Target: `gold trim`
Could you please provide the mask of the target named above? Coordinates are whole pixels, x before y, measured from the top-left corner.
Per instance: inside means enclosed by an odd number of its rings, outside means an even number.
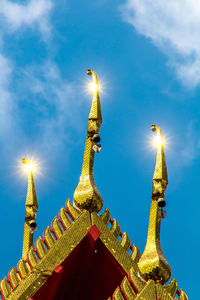
[[[29,169],[28,174],[28,185],[26,201],[25,208],[25,216],[24,231],[23,246],[22,257],[25,261],[27,254],[29,250],[33,245],[33,232],[30,227],[32,223],[34,223],[36,227],[36,216],[38,209],[38,205],[35,187],[33,175],[33,171]],[[30,162],[24,158],[22,160],[23,165]]]
[[[162,133],[160,128],[156,125],[152,125],[152,131],[155,131],[160,141],[159,145],[157,147],[157,152],[156,165],[154,173],[153,180],[152,198],[150,214],[148,234],[145,249],[139,261],[138,265],[141,275],[145,278],[152,279],[158,282],[164,283],[168,281],[171,275],[171,270],[169,265],[162,251],[160,243],[160,234],[161,216],[159,215],[159,211],[162,212],[162,208],[159,208],[158,204],[160,200],[164,203],[165,192],[168,182],[167,174],[167,170],[164,151],[164,143]]]
[[[88,126],[86,142],[83,162],[82,171],[78,185],[74,193],[73,200],[75,205],[81,210],[85,209],[91,212],[94,211],[99,212],[103,205],[103,200],[95,184],[93,175],[94,153],[95,155],[94,146],[98,147],[97,146],[94,140],[94,136],[98,134],[102,121],[101,108],[100,103],[99,88],[98,79],[96,74],[94,71],[88,70],[87,73],[88,75],[92,75],[93,80],[97,87],[93,94],[92,104],[91,109],[88,120]]]

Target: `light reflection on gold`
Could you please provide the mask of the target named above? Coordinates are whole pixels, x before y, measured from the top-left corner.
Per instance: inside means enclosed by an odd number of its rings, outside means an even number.
[[[93,78],[92,82],[91,80],[84,80],[83,82],[84,88],[85,86],[84,90],[84,94],[86,95],[90,94],[90,95],[96,92],[101,92],[101,94],[105,94],[105,83],[103,79],[98,80],[98,82],[96,82]]]
[[[153,145],[155,148],[159,147],[163,144],[165,144],[164,141],[165,140],[162,140],[160,136],[156,135],[155,137],[154,135],[153,141]]]
[[[92,82],[91,81],[88,85],[88,88],[90,92],[95,92],[99,90],[101,88],[99,87],[98,87],[96,83]]]
[[[22,159],[22,163],[24,166],[24,170],[28,173],[32,171],[35,171],[36,167],[34,163],[27,159],[23,158]]]
[[[27,156],[28,158],[23,157],[21,161],[20,168],[21,172],[26,175],[30,173],[30,172],[34,172],[34,174],[35,174],[39,175],[37,174],[41,173],[41,168],[39,160],[36,160],[35,158],[28,156]]]
[[[150,137],[146,135],[145,135],[144,139],[147,140],[146,146],[148,150],[148,152],[158,148],[159,147],[163,146],[169,151],[170,149],[171,139],[168,134],[164,133],[166,134],[161,138],[159,135],[155,135],[151,137]]]

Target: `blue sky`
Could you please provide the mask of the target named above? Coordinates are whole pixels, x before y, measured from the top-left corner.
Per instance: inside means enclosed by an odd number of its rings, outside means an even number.
[[[16,1],[0,0],[0,158],[1,238],[0,261],[2,278],[21,259],[24,219],[24,208],[27,181],[20,169],[20,158],[30,155],[40,162],[40,171],[35,177],[39,208],[37,219],[38,230],[34,237],[40,236],[69,196],[71,200],[80,176],[91,98],[85,88],[89,79],[86,73],[87,68],[95,69],[103,86],[101,98],[103,121],[100,133],[102,138],[102,150],[95,158],[94,174],[96,184],[104,200],[104,204],[121,225],[121,230],[128,233],[132,242],[143,251],[146,239],[151,198],[152,179],[155,163],[155,151],[150,144],[152,134],[150,127],[153,122],[159,125],[167,139],[166,158],[168,169],[169,183],[166,194],[167,208],[167,218],[162,222],[161,237],[163,251],[179,284],[179,288],[183,288],[191,299],[197,299],[198,287],[199,212],[200,128],[200,70],[199,14],[200,6],[195,0],[169,0],[164,2],[160,0],[129,0],[64,1],[40,0]]]

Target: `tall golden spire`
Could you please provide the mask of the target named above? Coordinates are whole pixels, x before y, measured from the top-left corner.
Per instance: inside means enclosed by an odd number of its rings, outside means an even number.
[[[94,156],[95,152],[99,152],[101,147],[100,143],[100,138],[98,134],[102,121],[101,109],[99,92],[99,88],[98,79],[96,73],[88,68],[87,73],[88,75],[92,75],[93,79],[93,95],[92,104],[88,120],[88,127],[83,162],[82,171],[78,185],[74,193],[73,201],[76,206],[80,209],[86,209],[90,211],[95,211],[99,212],[103,205],[103,200],[95,184],[93,176],[93,172]]]
[[[36,224],[36,216],[38,208],[37,196],[36,195],[34,180],[33,175],[33,168],[30,161],[24,158],[23,157],[22,162],[25,166],[26,170],[28,174],[28,185],[26,201],[25,206],[25,217],[24,230],[23,249],[22,258],[25,259],[28,251],[33,245],[33,234],[36,230],[37,229]]]
[[[152,131],[156,132],[157,136],[157,153],[156,164],[153,179],[152,200],[151,205],[149,225],[147,240],[144,252],[139,261],[138,265],[141,275],[145,278],[152,279],[163,284],[163,283],[167,282],[171,275],[171,270],[169,265],[161,249],[160,240],[160,232],[161,218],[165,218],[165,212],[162,208],[166,205],[164,198],[168,182],[167,170],[164,151],[164,143],[162,133],[160,128],[156,125],[152,125]]]

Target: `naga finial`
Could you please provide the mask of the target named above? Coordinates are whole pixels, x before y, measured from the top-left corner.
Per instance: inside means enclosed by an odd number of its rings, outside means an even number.
[[[95,152],[99,152],[101,148],[99,135],[98,135],[102,121],[101,107],[100,103],[99,88],[98,79],[96,73],[88,68],[87,73],[88,75],[92,75],[93,79],[93,96],[91,108],[88,120],[88,126],[86,142],[85,147],[82,170],[79,183],[74,193],[73,200],[75,205],[81,210],[86,209],[86,210],[99,212],[103,205],[103,200],[95,184],[93,176],[93,172],[94,156]]]
[[[138,266],[141,274],[144,278],[151,279],[155,281],[163,284],[168,281],[171,275],[171,270],[169,265],[162,251],[160,243],[160,232],[161,218],[165,217],[166,213],[163,208],[166,204],[164,197],[168,182],[167,170],[164,151],[164,142],[161,129],[157,125],[152,125],[152,131],[156,132],[157,136],[157,153],[156,164],[153,179],[152,198],[150,214],[148,234],[145,249],[138,263]]]
[[[22,257],[25,261],[27,254],[29,250],[33,245],[33,234],[36,230],[37,229],[36,220],[36,216],[38,209],[38,205],[35,187],[33,175],[33,166],[30,161],[30,160],[23,158],[22,159],[22,163],[24,164],[26,171],[28,175],[28,184],[26,201],[25,206],[25,218],[24,229],[23,250]]]

